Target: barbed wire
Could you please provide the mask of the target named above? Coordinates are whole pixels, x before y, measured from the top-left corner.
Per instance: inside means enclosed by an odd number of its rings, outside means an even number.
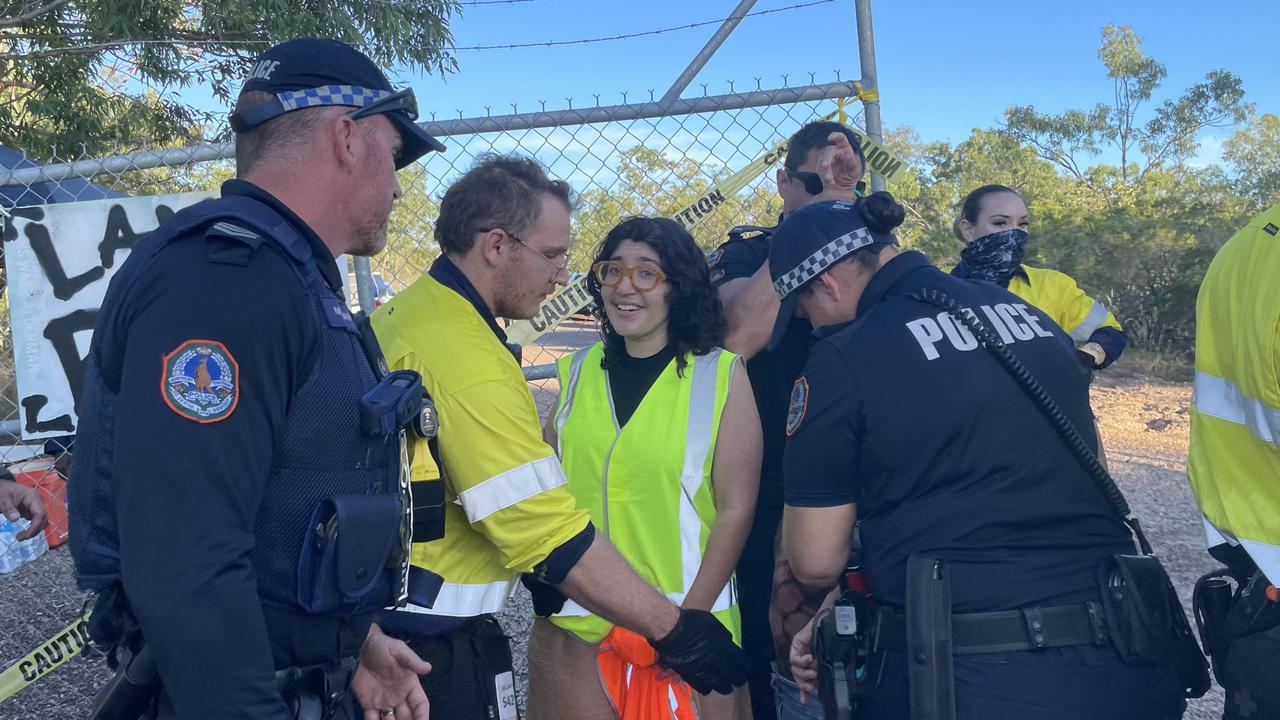
[[[647,31],[584,39],[496,45],[482,45],[451,48],[454,51],[470,51],[527,48],[593,44],[662,34],[722,23],[735,16],[728,17]],[[751,12],[741,16],[742,19],[801,9],[831,3],[836,0],[815,0],[811,2],[797,4],[785,7]]]
[[[77,46],[13,52],[0,52],[0,60],[36,57],[55,54],[83,54],[107,49],[143,45],[222,46],[264,46],[273,44],[277,41],[264,39],[254,40],[166,38],[168,39],[123,39]],[[583,45],[660,35],[722,23],[731,18],[727,17],[646,31],[591,38],[494,45],[478,45],[451,48],[452,52]],[[751,12],[740,17],[743,19],[797,10],[832,3],[836,0],[814,0],[783,7]],[[534,0],[472,0],[471,4],[487,4],[529,2]]]

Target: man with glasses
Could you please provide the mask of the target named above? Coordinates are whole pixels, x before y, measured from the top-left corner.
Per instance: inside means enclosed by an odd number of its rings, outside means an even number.
[[[378,347],[347,309],[336,255],[374,255],[384,248],[391,207],[401,193],[395,171],[442,145],[416,125],[412,91],[395,91],[381,71],[359,51],[335,41],[303,37],[272,47],[257,60],[230,119],[236,134],[237,178],[222,185],[222,197],[184,209],[138,242],[112,282],[101,307],[86,364],[70,499],[71,543],[80,587],[99,593],[89,631],[122,667],[98,716],[180,718],[355,718],[368,715],[426,720],[428,707],[416,675],[431,669],[402,644],[373,626],[374,613],[405,596],[408,546],[399,429],[385,411],[387,393],[400,392],[398,406],[422,405],[421,381],[409,372],[380,383]]]
[[[682,610],[640,579],[576,504],[556,454],[543,440],[536,406],[498,318],[531,319],[548,294],[568,280],[565,264],[570,245],[571,190],[563,181],[549,179],[536,160],[510,156],[486,156],[447,190],[433,231],[442,253],[425,275],[374,313],[372,323],[391,367],[420,371],[440,417],[435,449],[424,439],[411,448],[411,478],[416,484],[444,477],[445,533],[443,539],[413,545],[413,562],[443,575],[444,585],[432,606],[414,604],[380,617],[381,626],[433,664],[433,672],[421,678],[437,717],[459,720],[515,717],[515,693],[509,645],[493,616],[512,594],[522,574],[533,575],[535,611],[544,615],[559,610],[566,595],[599,615],[650,638],[662,665],[679,674],[700,692],[727,692],[745,680],[745,658],[727,631],[708,611]]]

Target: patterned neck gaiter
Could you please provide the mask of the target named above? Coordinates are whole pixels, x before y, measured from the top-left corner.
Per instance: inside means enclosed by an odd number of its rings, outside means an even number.
[[[1016,228],[986,235],[971,242],[961,253],[961,259],[965,263],[970,279],[992,282],[1007,287],[1010,277],[1021,266],[1029,236],[1026,231]]]

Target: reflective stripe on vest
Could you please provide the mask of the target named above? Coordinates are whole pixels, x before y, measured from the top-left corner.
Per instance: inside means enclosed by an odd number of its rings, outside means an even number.
[[[444,583],[432,608],[409,604],[397,610],[417,613],[456,617],[471,617],[479,615],[496,613],[502,610],[508,600],[514,592],[518,583],[514,580],[507,580],[484,584],[476,584]]]
[[[1092,334],[1101,327],[1106,320],[1109,312],[1105,306],[1095,300],[1089,312],[1079,325],[1069,332],[1070,337],[1077,342],[1086,342]]]
[[[1218,528],[1206,517],[1201,516],[1206,537],[1206,547],[1211,548],[1225,543],[1234,546],[1242,546],[1253,561],[1272,584],[1280,587],[1280,546],[1272,545],[1239,538]]]
[[[675,377],[674,362],[662,372],[647,393],[688,393],[688,410],[684,422],[684,454],[681,461],[678,500],[678,513],[680,568],[679,587],[659,587],[667,598],[678,605],[683,603],[699,572],[704,549],[702,535],[704,524],[709,526],[715,518],[702,518],[694,501],[699,492],[709,492],[708,463],[714,444],[714,435],[727,393],[728,378],[721,375],[724,350],[716,349],[702,356],[690,356],[685,378]],[[605,408],[583,406],[581,389],[586,382],[601,383],[612,414],[612,399],[608,387],[608,378],[598,364],[602,354],[598,344],[578,351],[561,364],[562,385],[559,410],[555,419],[559,454],[566,459],[571,489],[584,479],[571,476],[575,469],[581,473],[581,463],[572,463],[565,453],[566,427],[575,408],[593,418]],[[609,534],[607,489],[616,446],[623,432],[614,423],[614,446],[606,453],[600,477],[593,480],[604,484],[602,529]],[[712,612],[732,610],[737,603],[736,586],[732,577],[713,602]],[[584,618],[593,615],[574,601],[567,601],[558,618]],[[641,403],[627,426],[633,433],[640,431],[646,419],[639,416],[647,410]],[[610,536],[621,553],[627,557],[632,538]],[[670,408],[647,408],[648,412],[666,413],[665,418],[676,429],[681,419],[670,417]],[[655,537],[650,540],[655,545],[663,544],[668,538]],[[722,375],[731,376],[734,366],[730,363]],[[601,620],[601,631],[607,631],[607,623]],[[669,512],[668,508],[653,508],[658,512]],[[662,449],[655,446],[654,453],[661,453]],[[600,385],[592,385],[598,394]],[[662,481],[674,479],[664,475]]]
[[[1280,276],[1280,203],[1253,219],[1220,248],[1206,272],[1196,301],[1195,382],[1190,415],[1191,422],[1187,474],[1197,503],[1206,519],[1206,536],[1211,545],[1225,542],[1243,547],[1272,582],[1280,583],[1280,420],[1280,286],[1275,279]]]
[[[1269,407],[1259,399],[1246,396],[1234,382],[1198,370],[1195,375],[1193,401],[1199,413],[1247,427],[1252,435],[1261,441],[1280,446],[1280,409]]]

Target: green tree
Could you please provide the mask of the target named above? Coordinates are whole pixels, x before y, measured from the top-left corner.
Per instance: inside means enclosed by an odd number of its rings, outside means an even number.
[[[1280,117],[1269,113],[1256,118],[1246,127],[1239,129],[1224,144],[1223,155],[1236,175],[1236,183],[1239,190],[1253,201],[1258,208],[1266,208],[1280,201]]]
[[[1180,164],[1196,152],[1198,133],[1206,128],[1228,126],[1243,122],[1253,110],[1245,101],[1241,78],[1225,70],[1214,70],[1175,98],[1165,100],[1148,113],[1141,113],[1167,75],[1165,66],[1142,52],[1140,39],[1129,26],[1106,25],[1098,54],[1115,86],[1113,103],[1099,103],[1091,109],[1072,109],[1056,115],[1041,113],[1031,106],[1012,106],[1005,112],[1006,132],[1035,150],[1038,154],[1088,187],[1112,199],[1123,199],[1132,186],[1157,168]],[[1084,162],[1108,146],[1118,151],[1121,163],[1114,173],[1090,173]]]
[[[169,92],[203,84],[223,103],[230,103],[253,57],[273,42],[304,35],[333,37],[355,45],[383,65],[413,65],[444,73],[457,67],[450,50],[449,17],[460,8],[456,0],[354,0],[341,4],[304,0],[130,0],[123,2],[84,0],[5,0],[0,7],[0,143],[23,149],[38,159],[47,159],[52,146],[93,153],[190,140],[215,118]]]

